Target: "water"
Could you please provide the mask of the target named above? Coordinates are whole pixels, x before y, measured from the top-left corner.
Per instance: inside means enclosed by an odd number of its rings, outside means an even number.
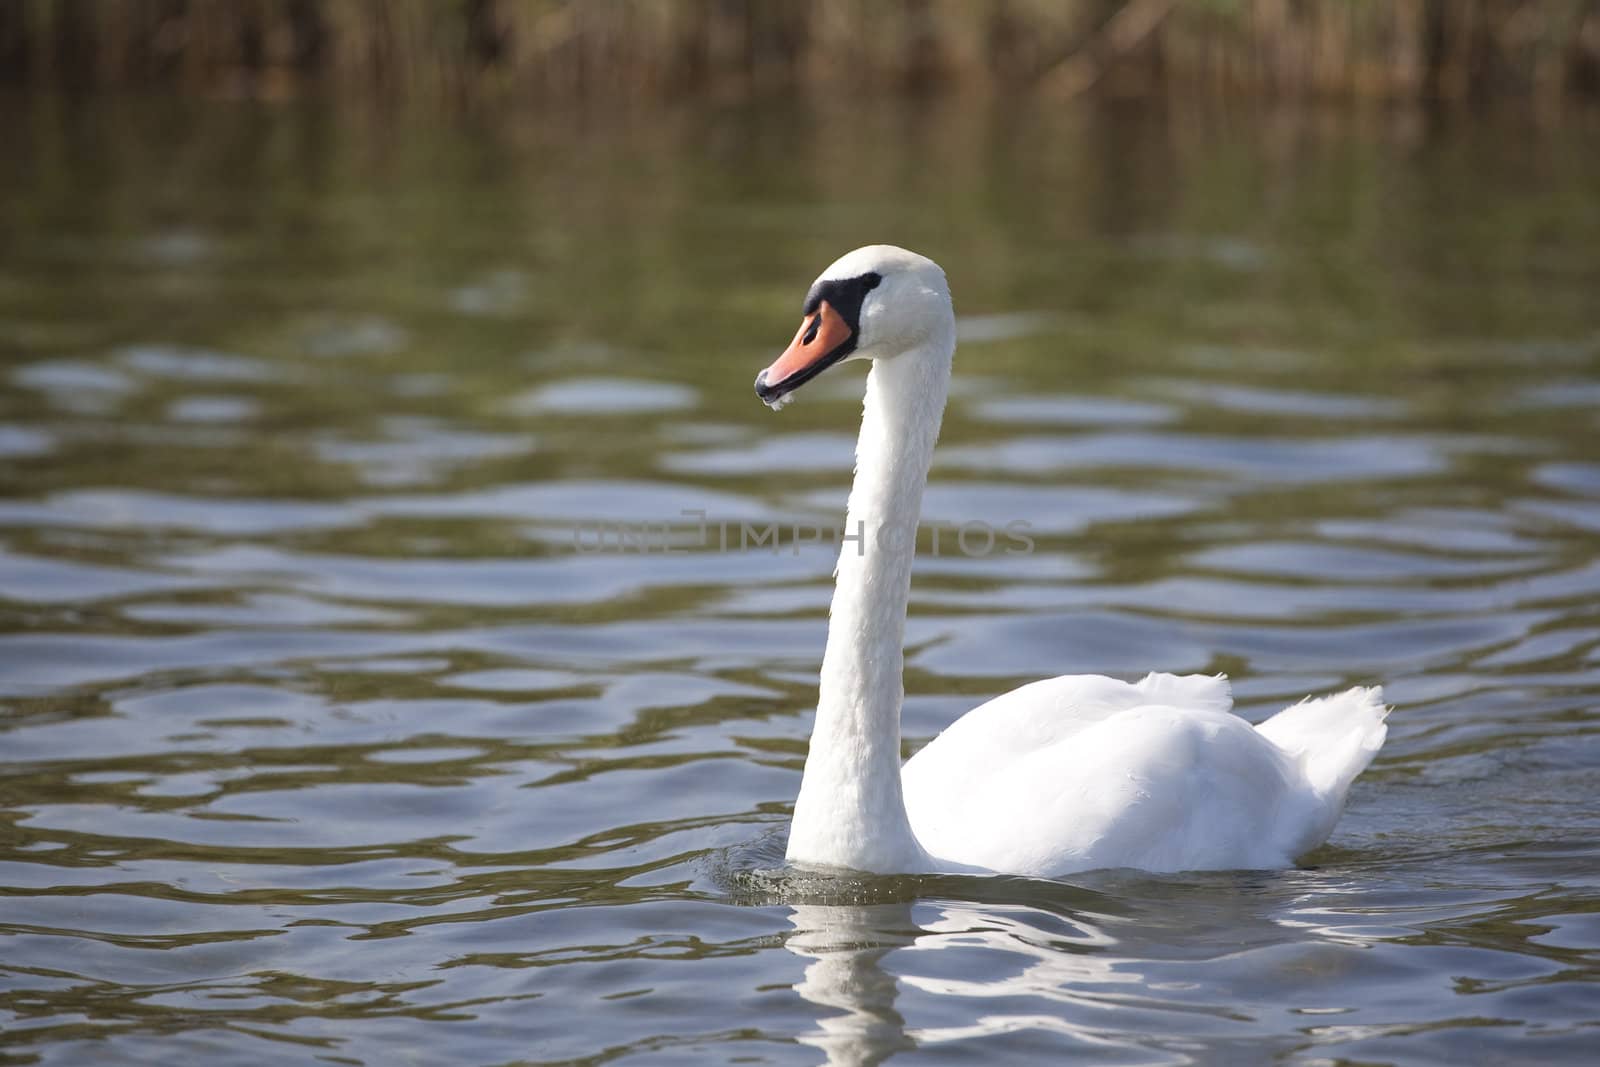
[[[8,491],[0,504],[0,1061],[20,1063],[563,1063],[1184,1062],[1592,1062],[1600,1002],[1600,204],[1591,131],[1388,121],[848,107],[812,114],[777,105],[650,114],[432,120],[313,107],[109,100],[77,106],[11,99],[0,179],[0,458]],[[790,337],[807,284],[841,250],[882,238],[924,249],[948,266],[965,337],[934,480],[908,635],[907,750],[984,697],[1046,673],[1227,670],[1251,718],[1310,692],[1382,681],[1395,708],[1389,742],[1329,844],[1294,871],[1070,879],[818,879],[781,871],[782,838],[805,752],[832,562],[829,548],[790,545],[793,522],[832,523],[843,506],[860,368],[833,371],[777,416],[754,400],[750,379]],[[1026,522],[1032,551],[961,551],[956,526]],[[783,522],[783,549],[738,549],[741,529]]]

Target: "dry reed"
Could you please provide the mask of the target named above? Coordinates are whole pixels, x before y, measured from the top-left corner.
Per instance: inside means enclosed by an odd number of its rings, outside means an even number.
[[[1517,100],[1543,109],[1600,96],[1600,0],[761,0],[6,0],[0,4],[0,82],[73,88],[163,84],[212,93],[270,95],[327,91],[375,96],[493,98],[661,97],[696,93],[912,91],[1135,95],[1269,95],[1275,98],[1488,102]]]

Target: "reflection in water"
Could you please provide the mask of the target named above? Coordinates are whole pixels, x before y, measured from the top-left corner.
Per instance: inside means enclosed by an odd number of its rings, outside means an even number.
[[[934,914],[918,923],[911,903],[792,905],[790,919],[796,930],[784,941],[789,950],[812,961],[794,991],[824,1011],[817,1019],[820,1033],[800,1034],[798,1040],[826,1051],[828,1064],[876,1064],[902,1050],[1035,1028],[1050,1029],[1092,1044],[1099,1040],[1094,1031],[1059,1015],[985,1011],[981,1005],[1010,997],[1088,1003],[1093,996],[1079,987],[1140,983],[1140,976],[1101,954],[1110,940],[1081,926],[1070,941],[1059,928],[1049,932],[1030,925],[1024,909],[990,909],[940,901],[921,908]],[[911,1027],[894,1005],[902,987],[981,1006],[946,1012],[935,1007],[923,1013],[934,1023]],[[945,953],[950,960],[932,958],[928,953]]]
[[[898,980],[883,968],[884,958],[897,949],[915,945],[921,935],[913,921],[910,903],[794,905],[789,918],[795,929],[784,942],[789,950],[811,961],[794,990],[824,1012],[818,1016],[819,1033],[799,1033],[797,1040],[825,1051],[829,1065],[874,1065],[916,1044],[906,1032],[905,1019],[894,1009]]]
[[[877,903],[803,903],[789,905],[788,950],[809,961],[793,990],[816,1008],[816,1029],[798,1034],[797,1040],[825,1051],[829,1064],[876,1064],[903,1050],[953,1044],[968,1050],[1003,1035],[1047,1035],[1061,1047],[1118,1062],[1145,1062],[1153,1049],[1232,1030],[1287,1049],[1308,1043],[1304,1037],[1273,1040],[1258,1000],[1260,989],[1280,982],[1280,1007],[1311,1015],[1344,1014],[1317,975],[1401,930],[1381,930],[1325,904],[1336,887],[1310,871],[1158,876],[1113,871],[1085,876],[1097,889],[1015,880],[930,879],[913,900]],[[856,895],[906,891],[907,879],[858,884]],[[948,890],[964,890],[968,900],[949,899]],[[1304,972],[1291,979],[1285,967]]]
[[[828,1064],[875,1064],[904,1049],[981,1038],[1021,1030],[1046,1029],[1091,1047],[1104,1041],[1100,1030],[1046,1004],[1103,1007],[1117,999],[1106,991],[1116,986],[1137,988],[1143,979],[1131,962],[1104,955],[1114,942],[1083,924],[1053,916],[1050,931],[1031,925],[1028,908],[990,908],[939,901],[920,908],[933,914],[917,923],[912,903],[793,905],[789,919],[796,929],[784,943],[792,952],[812,960],[794,991],[819,1008],[818,1033],[800,1034],[798,1040],[826,1051]],[[938,998],[953,998],[963,1006],[952,1012],[932,1003],[919,1014],[932,1022],[911,1027],[894,1005],[902,987]],[[1006,1010],[1008,998],[1041,1003],[1034,1011]]]

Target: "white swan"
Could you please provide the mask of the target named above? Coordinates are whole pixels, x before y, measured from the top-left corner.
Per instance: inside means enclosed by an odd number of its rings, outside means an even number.
[[[881,873],[988,872],[1050,877],[1095,868],[1129,867],[1155,871],[1282,867],[1326,839],[1343,807],[1349,784],[1369,763],[1387,735],[1380,689],[1357,689],[1290,707],[1256,727],[1233,714],[1226,678],[1153,674],[1134,684],[1099,676],[1063,676],[1026,685],[972,710],[901,766],[899,718],[903,694],[903,634],[921,501],[946,400],[955,344],[954,314],[944,273],[933,261],[901,248],[879,245],[854,250],[825,270],[805,298],[803,323],[786,351],[755,380],[759,398],[777,409],[801,384],[850,357],[871,359],[845,532],[838,564],[813,734],[787,845],[788,862]]]

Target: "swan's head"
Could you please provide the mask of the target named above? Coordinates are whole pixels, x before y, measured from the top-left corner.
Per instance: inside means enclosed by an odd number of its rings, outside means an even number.
[[[886,359],[917,349],[935,335],[953,336],[954,317],[947,283],[942,269],[928,258],[892,245],[873,245],[856,249],[834,262],[818,278],[804,299],[802,324],[787,349],[756,378],[755,389],[760,399],[775,409],[781,407],[799,387],[836,364],[854,358]]]

